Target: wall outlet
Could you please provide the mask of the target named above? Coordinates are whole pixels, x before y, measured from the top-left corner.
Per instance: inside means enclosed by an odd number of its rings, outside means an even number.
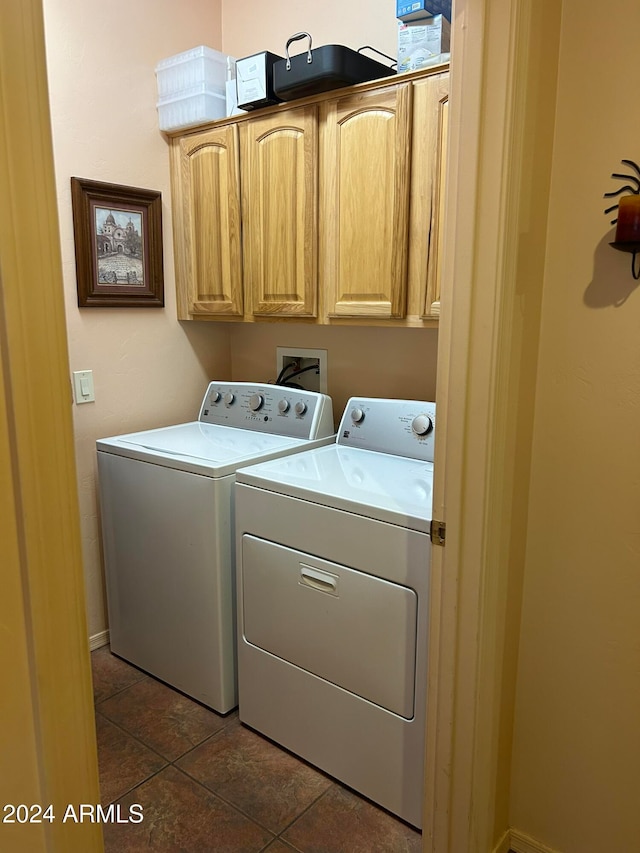
[[[280,382],[286,382],[290,376],[290,381],[306,390],[327,393],[327,351],[322,349],[312,349],[297,347],[277,347],[276,354],[276,376],[280,376],[283,370],[287,368]],[[303,373],[293,376],[298,370],[304,370]]]

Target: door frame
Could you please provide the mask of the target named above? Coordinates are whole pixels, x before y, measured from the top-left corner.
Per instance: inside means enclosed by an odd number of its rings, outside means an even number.
[[[2,825],[3,848],[22,853],[102,853],[101,824],[63,819],[67,805],[99,804],[96,739],[81,550],[61,258],[48,99],[42,0],[0,3],[0,276],[0,530],[3,553],[3,593],[0,605],[4,695],[11,698],[3,711],[2,767],[11,767],[0,783],[3,803],[54,806],[43,823]]]
[[[562,4],[542,0],[455,0],[452,47],[449,146],[437,384],[438,434],[435,464],[434,517],[447,523],[445,548],[433,546],[432,642],[430,646],[423,851],[430,853],[490,853],[508,836],[511,756],[522,584],[524,572],[531,449],[555,111]]]

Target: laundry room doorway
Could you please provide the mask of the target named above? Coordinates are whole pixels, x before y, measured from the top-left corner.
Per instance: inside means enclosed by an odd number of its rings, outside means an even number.
[[[549,0],[536,4],[514,0],[457,0],[455,12],[452,76],[450,163],[438,388],[439,423],[445,423],[436,452],[435,517],[447,524],[445,548],[434,546],[439,583],[435,628],[439,631],[431,656],[432,697],[427,734],[434,758],[427,779],[424,849],[433,853],[487,853],[507,816],[509,749],[518,625],[513,613],[518,607],[519,523],[526,510],[526,465],[530,439],[527,424],[532,402],[530,381],[535,372],[541,267],[544,261],[549,149],[552,144],[555,102],[552,81],[558,54],[552,49],[561,11]],[[56,203],[51,176],[31,194],[28,180],[18,193],[15,185],[36,142],[42,146],[34,163],[51,157],[40,0],[26,0],[21,4],[4,4],[0,18],[0,80],[21,84],[24,119],[34,122],[29,132],[11,122],[3,122],[1,188],[13,187],[11,219],[12,244],[2,242],[0,261],[3,295],[2,361],[4,401],[26,403],[24,429],[30,431],[43,411],[42,388],[52,397],[50,429],[64,435],[54,452],[73,455],[68,416],[67,364],[41,352],[44,341],[64,341],[64,309],[61,289],[54,312],[36,311],[39,289],[47,295],[46,281],[26,277],[29,299],[21,310],[7,310],[6,295],[15,284],[7,275],[9,257],[18,253],[21,243],[14,231],[29,202],[25,223],[49,222],[46,240],[29,239],[57,255]],[[73,752],[52,746],[59,704],[39,706],[37,726],[52,739],[33,741],[31,800],[37,801],[37,770],[49,745],[60,764],[60,779],[96,779],[88,661],[79,608],[68,622],[68,599],[53,595],[45,612],[30,611],[32,637],[23,647],[25,706],[32,712],[27,688],[39,680],[32,650],[49,646],[49,683],[57,672],[77,703],[84,736],[69,737]],[[17,457],[1,499],[12,503],[18,521],[14,488],[20,477],[28,481],[29,459]],[[42,595],[48,576],[68,576],[70,562],[48,554],[46,571],[36,578]],[[82,851],[101,850],[95,829],[90,841],[76,830],[73,836]],[[24,614],[24,590],[16,586],[4,604]],[[44,520],[54,502],[44,493],[34,508]],[[82,676],[69,688],[69,660],[75,661]],[[19,536],[14,532],[16,578],[20,579]],[[527,291],[527,308],[521,317],[518,307],[521,292]],[[53,640],[44,633],[58,625],[66,629]],[[539,50],[543,26],[548,49],[543,59]],[[38,536],[29,530],[22,544],[37,544]],[[23,162],[14,169],[7,166],[9,153]],[[16,646],[6,644],[18,667]],[[76,849],[54,842],[50,849]],[[13,715],[16,732],[24,720]],[[79,562],[72,563],[76,584]]]

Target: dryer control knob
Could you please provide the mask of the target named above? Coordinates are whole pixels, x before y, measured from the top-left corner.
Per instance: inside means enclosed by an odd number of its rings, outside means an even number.
[[[301,416],[304,415],[307,410],[307,405],[304,401],[300,401],[295,404],[294,408],[297,415]]]
[[[235,395],[231,392],[227,392],[224,396],[224,401],[226,405],[231,405],[234,403],[235,399]]]
[[[278,403],[278,408],[279,412],[283,414],[287,412],[290,408],[290,404],[288,400],[284,399],[280,399]]]
[[[433,428],[433,423],[430,417],[424,413],[420,415],[416,416],[412,422],[412,429],[415,434],[419,436],[424,436],[430,433]]]
[[[219,402],[221,398],[221,393],[218,391],[214,391],[211,393],[210,400],[210,404],[214,404]]]
[[[365,414],[363,410],[359,408],[355,408],[350,412],[352,421],[356,424],[362,423],[365,417]]]
[[[263,395],[257,393],[250,396],[249,402],[249,408],[253,411],[259,411],[264,404],[264,399]]]

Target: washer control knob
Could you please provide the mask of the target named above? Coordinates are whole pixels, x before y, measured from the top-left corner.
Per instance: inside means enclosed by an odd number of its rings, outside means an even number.
[[[362,423],[365,418],[365,414],[363,410],[359,408],[354,408],[350,413],[352,421],[356,424]]]
[[[210,400],[210,404],[215,404],[219,402],[221,398],[221,393],[218,391],[214,391],[211,393]]]
[[[433,423],[430,417],[424,413],[415,417],[412,422],[412,429],[415,434],[419,436],[424,436],[430,433],[433,428]]]
[[[227,392],[224,396],[224,403],[229,406],[233,404],[235,400],[235,396],[233,392]]]
[[[295,404],[294,409],[297,415],[300,416],[304,415],[307,410],[307,405],[304,401],[300,401]]]
[[[259,411],[264,404],[264,399],[263,395],[257,393],[250,396],[249,402],[249,408],[253,411]]]
[[[283,398],[279,400],[278,405],[278,409],[280,413],[284,414],[290,409],[290,405],[289,401]]]

